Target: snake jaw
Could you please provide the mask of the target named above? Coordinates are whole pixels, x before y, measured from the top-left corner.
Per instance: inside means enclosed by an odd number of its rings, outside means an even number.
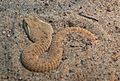
[[[30,41],[34,43],[36,39],[34,37],[33,39],[32,33],[30,27],[29,27],[27,22],[26,22],[24,18],[22,21],[22,26],[25,32],[25,33]]]

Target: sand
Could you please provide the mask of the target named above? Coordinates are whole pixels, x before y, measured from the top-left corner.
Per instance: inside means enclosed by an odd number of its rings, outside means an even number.
[[[115,81],[120,81],[120,59],[119,55],[118,56],[115,60],[111,57],[114,55],[120,54],[119,53],[120,49],[120,1],[118,0],[1,0],[0,3],[0,81],[112,81],[117,80]],[[21,19],[23,17],[29,14],[34,14],[32,13],[36,13],[39,17],[42,20],[52,25],[54,31],[53,36],[60,30],[67,27],[74,27],[72,26],[84,28],[88,30],[97,36],[99,41],[95,44],[91,44],[89,40],[86,38],[81,37],[81,34],[77,33],[70,33],[66,38],[64,41],[64,49],[62,61],[57,69],[53,70],[49,72],[41,73],[32,72],[28,70],[21,64],[20,57],[21,54],[26,47],[32,43],[27,37],[21,25],[22,24]],[[48,50],[44,53],[47,55]]]

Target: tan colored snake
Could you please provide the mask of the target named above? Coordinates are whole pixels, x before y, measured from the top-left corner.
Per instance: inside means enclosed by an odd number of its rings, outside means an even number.
[[[41,20],[36,17],[32,16],[28,16],[23,19],[23,26],[25,30],[28,37],[33,43],[26,48],[24,50],[23,54],[21,56],[21,61],[24,67],[26,67],[28,70],[36,72],[44,72],[52,70],[58,67],[61,61],[63,52],[63,41],[67,34],[71,33],[72,32],[80,33],[84,36],[88,38],[91,42],[94,42],[95,41],[97,37],[89,31],[85,29],[78,27],[68,27],[63,29],[56,33],[56,34],[53,38],[52,40],[52,36],[53,30],[51,25]],[[48,51],[49,55],[48,58],[46,58],[42,57],[42,54],[48,49],[50,45],[51,45],[49,52]],[[52,44],[51,43],[51,41],[53,41]]]

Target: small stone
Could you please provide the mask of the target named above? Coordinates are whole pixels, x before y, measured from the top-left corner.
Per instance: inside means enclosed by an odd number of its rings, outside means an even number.
[[[19,77],[19,80],[22,80],[22,77]]]
[[[3,34],[7,33],[5,32],[7,31],[2,31]]]
[[[10,34],[6,35],[9,37],[10,37]]]

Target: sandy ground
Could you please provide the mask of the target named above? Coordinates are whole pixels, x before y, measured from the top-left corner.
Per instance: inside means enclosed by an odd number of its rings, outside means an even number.
[[[120,1],[118,0],[0,0],[0,81],[120,81],[120,60],[119,56],[116,60],[111,59],[112,55],[117,54],[120,50]],[[59,67],[56,69],[50,72],[42,73],[35,73],[30,71],[23,67],[20,61],[20,55],[24,49],[25,48],[29,45],[31,44],[31,43],[27,37],[23,29],[20,25],[21,21],[20,17],[22,17],[28,14],[31,14],[34,13],[38,14],[39,18],[51,24],[54,30],[54,32],[53,36],[61,29],[68,27],[73,27],[73,26],[85,28],[93,33],[97,36],[99,41],[95,44],[92,45],[87,39],[82,37],[79,33],[72,33],[67,36],[64,42],[64,49],[62,61]]]

